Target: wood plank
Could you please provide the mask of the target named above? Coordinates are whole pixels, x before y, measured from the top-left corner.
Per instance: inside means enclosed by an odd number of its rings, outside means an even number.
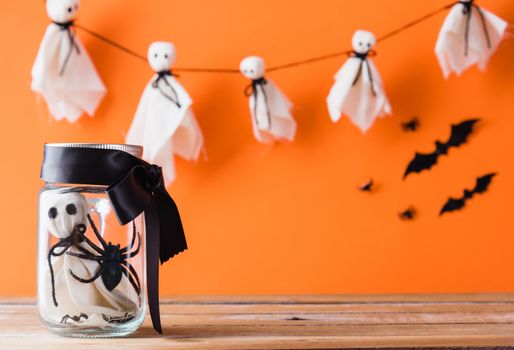
[[[49,334],[38,321],[33,299],[17,299],[0,301],[0,349],[105,349],[200,349],[211,350],[240,349],[244,350],[279,349],[403,348],[424,347],[503,347],[514,346],[514,294],[494,294],[490,295],[377,295],[365,297],[361,296],[278,296],[236,297],[232,296],[178,297],[163,301],[161,309],[166,336],[158,336],[152,329],[148,318],[138,332],[130,337],[118,339],[71,339]]]

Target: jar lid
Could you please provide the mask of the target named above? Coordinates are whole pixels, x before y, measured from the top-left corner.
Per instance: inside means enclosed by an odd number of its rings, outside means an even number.
[[[102,149],[117,150],[121,151],[126,152],[136,157],[141,158],[143,151],[143,147],[138,145],[118,144],[105,144],[83,143],[47,143],[44,147],[49,147],[72,148],[85,148]]]

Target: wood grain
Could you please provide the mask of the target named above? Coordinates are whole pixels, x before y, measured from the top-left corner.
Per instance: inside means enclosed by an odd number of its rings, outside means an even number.
[[[71,339],[49,334],[37,319],[36,308],[32,299],[0,300],[0,349],[141,349],[214,349],[218,350],[305,349],[377,348],[487,348],[504,349],[514,345],[514,294],[484,294],[480,295],[420,295],[298,296],[178,297],[163,301],[161,305],[162,319],[165,330],[165,336],[156,336],[148,319],[136,334],[126,338],[110,339]]]

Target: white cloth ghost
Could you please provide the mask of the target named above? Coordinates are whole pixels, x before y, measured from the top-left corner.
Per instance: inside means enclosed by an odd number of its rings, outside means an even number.
[[[242,60],[240,66],[240,70],[245,77],[252,80],[252,84],[245,90],[245,94],[249,97],[249,103],[252,120],[254,135],[259,142],[266,143],[271,143],[277,140],[283,140],[292,141],[295,135],[297,126],[295,121],[290,112],[292,104],[287,98],[275,85],[272,81],[264,77],[265,69],[263,58],[251,56]]]
[[[381,117],[391,113],[391,108],[383,87],[382,81],[377,69],[369,57],[375,54],[372,48],[376,41],[375,36],[371,32],[359,30],[353,35],[352,42],[353,52],[349,54],[349,58],[335,76],[335,82],[331,89],[327,99],[327,103],[330,116],[333,122],[337,122],[340,118],[342,114],[346,114],[350,119],[353,124],[360,128],[361,132],[366,132],[373,124],[377,117]]]
[[[95,261],[83,259],[66,254],[67,252],[82,253],[77,246],[60,246],[53,250],[54,254],[48,259],[46,250],[39,253],[49,260],[42,264],[39,271],[38,294],[39,309],[42,319],[57,323],[71,323],[89,326],[101,326],[107,324],[111,318],[122,318],[136,313],[138,309],[139,298],[125,275],[115,289],[108,291],[100,278],[92,283],[83,283],[74,278],[69,271],[84,278],[91,278],[99,268],[99,264]],[[73,231],[82,228],[84,233],[87,226],[88,202],[81,193],[62,193],[58,191],[46,191],[42,193],[40,205],[42,211],[41,220],[43,220],[41,227],[45,228],[51,235],[62,240],[70,237]],[[79,248],[88,250],[92,254],[96,254],[86,242],[78,243]],[[43,233],[42,238],[47,236]]]
[[[452,71],[458,75],[471,66],[476,64],[481,70],[485,69],[490,58],[496,50],[504,37],[508,24],[502,19],[475,4],[473,0],[462,0],[455,4],[451,9],[441,29],[436,43],[435,52],[445,77],[448,78]]]
[[[144,146],[143,158],[149,162],[159,164],[163,169],[163,175],[167,185],[175,179],[174,156],[176,154],[187,160],[197,160],[203,147],[204,141],[203,136],[192,109],[192,100],[184,88],[180,85],[171,72],[170,68],[175,59],[176,53],[173,43],[163,42],[155,42],[150,45],[148,52],[148,60],[151,67],[156,73],[145,88],[126,138],[127,144],[136,144]]]
[[[42,41],[32,69],[32,90],[41,95],[47,103],[50,112],[56,120],[66,119],[73,124],[85,112],[92,116],[95,112],[106,91],[85,48],[73,31],[73,22],[80,0],[46,0],[46,6],[47,14],[53,22],[48,26]]]

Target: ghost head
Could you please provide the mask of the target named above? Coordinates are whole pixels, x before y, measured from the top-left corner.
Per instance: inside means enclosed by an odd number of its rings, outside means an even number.
[[[173,44],[168,42],[154,42],[149,46],[148,53],[148,60],[149,64],[154,71],[157,72],[165,71],[169,70],[171,66],[174,62],[176,57],[176,53],[175,48]]]
[[[47,14],[52,21],[59,23],[64,23],[69,22],[74,20],[79,6],[79,0],[46,0],[46,6]]]
[[[265,67],[264,62],[262,58],[257,56],[249,56],[242,60],[240,64],[240,71],[245,77],[253,80],[263,78],[265,71]]]
[[[365,54],[375,45],[376,41],[374,34],[368,31],[361,30],[357,30],[354,34],[352,38],[352,46],[354,51],[361,54]]]
[[[53,235],[59,238],[65,238],[71,235],[74,229],[78,224],[82,224],[86,225],[87,221],[88,205],[84,196],[79,193],[49,193],[47,192],[42,194],[40,204],[45,225],[48,231]]]

